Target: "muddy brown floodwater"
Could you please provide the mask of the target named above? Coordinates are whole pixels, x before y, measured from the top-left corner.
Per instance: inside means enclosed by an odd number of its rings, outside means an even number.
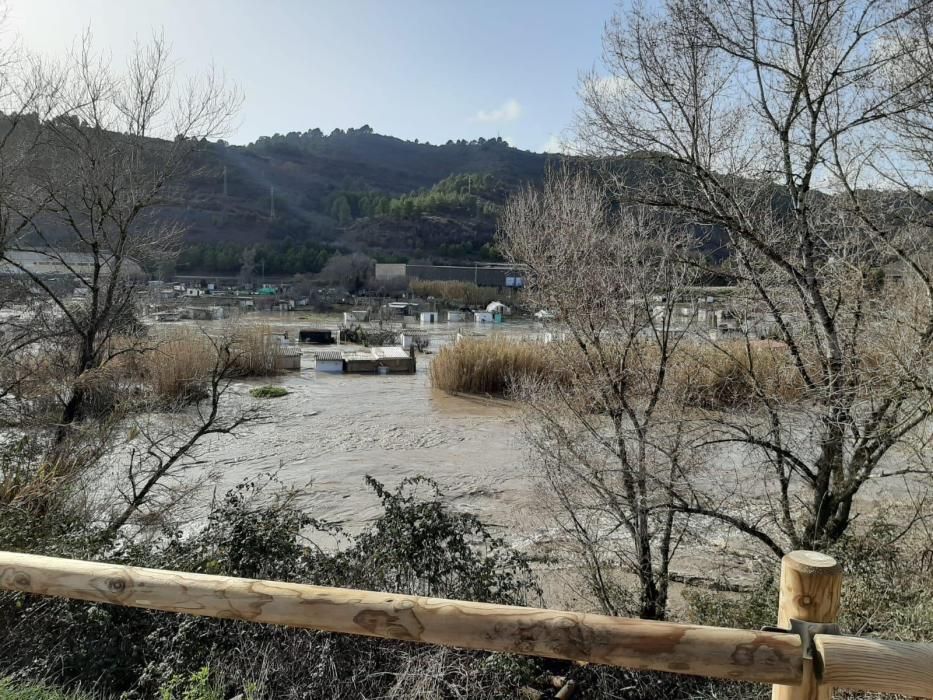
[[[348,533],[356,533],[382,512],[377,498],[363,480],[368,474],[392,489],[405,478],[422,475],[434,480],[451,506],[474,514],[511,544],[530,553],[547,555],[545,590],[574,605],[574,587],[558,581],[564,566],[552,557],[561,535],[540,503],[523,446],[520,413],[514,405],[498,399],[450,396],[430,388],[429,369],[433,353],[456,337],[458,328],[440,324],[426,329],[431,336],[430,353],[419,356],[415,375],[349,375],[313,372],[313,347],[303,346],[302,370],[273,378],[232,384],[229,392],[235,406],[260,405],[266,412],[265,420],[242,427],[234,436],[221,436],[202,446],[198,457],[217,477],[211,481],[216,496],[244,480],[274,471],[281,482],[298,488],[310,515],[341,525]],[[748,539],[714,521],[694,520],[674,562],[678,573],[712,579],[755,579],[754,561],[770,559]],[[694,476],[697,485],[725,500],[739,504],[767,493],[761,470],[749,467],[740,448],[719,447]],[[871,482],[860,496],[860,508],[870,513],[884,509],[896,516],[912,498],[907,482],[896,479]],[[263,323],[294,338],[301,327],[336,327],[335,317],[250,315],[244,322]],[[539,335],[543,329],[532,322],[512,322],[490,327],[465,327],[467,331],[523,337]],[[261,400],[250,397],[249,389],[268,383],[283,385],[290,393],[282,398]]]
[[[449,503],[475,514],[514,544],[533,536],[535,527],[527,516],[533,496],[527,476],[523,473],[519,415],[515,407],[498,399],[450,396],[431,388],[429,374],[431,353],[454,338],[457,328],[443,325],[432,328],[430,354],[419,355],[416,374],[380,376],[317,373],[313,371],[313,346],[304,348],[301,372],[289,372],[266,381],[234,383],[229,393],[239,405],[259,403],[266,413],[265,420],[242,427],[235,436],[216,437],[201,450],[200,458],[217,473],[216,490],[218,494],[247,478],[274,471],[283,483],[301,488],[308,494],[304,500],[313,516],[340,523],[348,532],[356,532],[381,512],[376,496],[363,480],[368,474],[392,488],[405,478],[422,475],[435,480]],[[291,393],[282,398],[261,400],[251,398],[249,389],[266,382],[283,386]],[[509,323],[480,332],[528,335],[538,331],[532,324]],[[288,329],[290,338],[297,335],[297,328],[314,323],[265,320],[275,329]]]

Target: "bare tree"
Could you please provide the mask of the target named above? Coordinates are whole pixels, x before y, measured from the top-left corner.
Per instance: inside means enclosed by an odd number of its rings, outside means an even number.
[[[337,255],[330,258],[319,274],[320,279],[328,283],[343,285],[352,293],[356,293],[366,285],[373,276],[373,260],[364,254],[357,253],[346,255]]]
[[[229,332],[214,336],[203,333],[203,338],[212,351],[213,362],[206,375],[192,379],[206,385],[207,397],[188,410],[182,405],[171,407],[167,415],[164,409],[135,413],[130,419],[130,446],[123,473],[117,481],[118,499],[103,505],[110,512],[99,539],[106,544],[123,529],[134,523],[140,529],[159,523],[168,513],[177,516],[178,507],[212,475],[202,470],[202,478],[190,478],[190,469],[196,465],[201,443],[209,436],[232,434],[238,428],[260,417],[260,411],[255,407],[232,409],[223,405],[223,399],[233,378],[238,375],[244,351],[238,344],[235,333]]]
[[[640,596],[634,609],[643,617],[662,618],[666,615],[671,561],[684,534],[686,516],[676,508],[675,494],[691,469],[684,449],[683,383],[671,383],[672,357],[690,329],[691,315],[681,315],[690,305],[686,296],[696,269],[684,261],[693,242],[688,229],[638,207],[619,207],[608,198],[605,188],[591,176],[563,171],[550,174],[542,191],[528,189],[509,203],[501,219],[500,247],[510,260],[528,266],[525,294],[530,303],[554,311],[569,339],[547,345],[551,359],[562,375],[525,382],[519,392],[530,411],[528,433],[535,471],[540,475],[558,523],[574,544],[592,593],[605,613],[620,614],[628,607],[619,589],[618,568],[636,577]]]
[[[202,139],[219,135],[226,129],[240,99],[215,72],[184,84],[175,79],[166,41],[158,36],[148,45],[138,45],[122,74],[94,54],[88,34],[69,58],[49,116],[32,121],[29,138],[35,141],[30,176],[17,186],[18,197],[36,207],[36,215],[20,214],[20,223],[8,236],[1,260],[44,299],[45,303],[55,308],[73,342],[70,374],[75,378],[104,366],[113,358],[114,336],[127,333],[127,320],[133,316],[136,286],[142,274],[140,267],[173,252],[181,230],[156,212],[189,167]],[[68,425],[81,416],[85,393],[77,380],[63,401],[58,438],[63,439]],[[50,263],[75,280],[83,296],[76,305],[69,292],[55,287],[34,261]]]
[[[857,495],[872,478],[904,470],[886,467],[927,423],[933,409],[930,363],[933,340],[933,289],[926,258],[929,206],[921,206],[904,173],[928,179],[931,3],[926,0],[731,0],[714,4],[693,0],[671,0],[651,9],[639,4],[607,25],[603,49],[607,74],[592,74],[583,81],[579,139],[592,153],[630,156],[642,160],[637,180],[629,174],[612,176],[619,197],[707,225],[721,236],[737,287],[754,313],[770,320],[804,391],[796,402],[769,394],[757,367],[747,368],[760,410],[739,415],[710,414],[711,442],[740,444],[757,467],[766,487],[756,500],[761,512],[747,512],[699,494],[680,504],[685,512],[722,520],[772,546],[776,539],[792,547],[820,548],[842,537],[855,514]]]

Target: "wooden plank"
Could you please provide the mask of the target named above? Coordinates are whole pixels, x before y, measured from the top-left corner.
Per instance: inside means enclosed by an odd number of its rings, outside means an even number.
[[[792,551],[782,558],[781,569],[778,626],[785,629],[789,628],[791,619],[820,623],[831,623],[836,621],[839,612],[842,577],[842,568],[832,557],[813,551]],[[812,660],[804,660],[802,682],[795,686],[776,685],[772,692],[772,700],[830,700],[832,696],[832,687],[818,681]]]
[[[775,684],[798,684],[802,676],[802,652],[798,636],[790,634],[717,628],[451,600],[139,568],[13,553],[0,552],[0,588],[31,593],[221,618],[234,619],[490,651],[506,652],[635,668]]]
[[[819,660],[819,674],[822,682],[831,686],[867,691],[892,692],[907,696],[933,698],[933,644],[911,643],[831,635],[815,635],[815,645]]]

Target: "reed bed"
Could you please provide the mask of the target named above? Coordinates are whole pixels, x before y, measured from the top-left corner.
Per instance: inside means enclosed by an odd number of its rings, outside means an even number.
[[[153,393],[162,400],[187,402],[199,400],[206,395],[206,385],[216,364],[217,350],[207,337],[197,331],[184,331],[175,334],[143,353],[138,360],[142,375]]]
[[[233,364],[225,370],[228,377],[263,377],[277,374],[277,358],[280,352],[280,344],[267,326],[242,326],[220,338],[211,338],[200,331],[192,330],[179,331],[160,341],[139,356],[137,363],[141,375],[155,396],[163,400],[189,402],[205,397],[210,376],[218,369],[218,353],[229,348]]]
[[[498,338],[485,339],[465,339],[453,345],[443,347],[432,362],[430,376],[434,387],[450,393],[463,393],[487,395],[502,395],[507,393],[513,381],[524,377],[547,376],[555,374],[557,370],[546,345]]]
[[[449,303],[460,303],[472,306],[483,306],[500,298],[500,292],[496,289],[480,287],[472,283],[457,281],[430,281],[417,279],[411,281],[410,288],[413,293],[421,297],[433,297]]]
[[[795,401],[804,397],[804,388],[785,346],[779,344],[757,343],[748,348],[741,343],[714,346],[706,345],[680,345],[668,368],[667,388],[676,399],[689,406],[711,410],[730,409],[754,405],[760,401],[756,383],[766,395],[785,401]],[[433,387],[452,393],[504,395],[517,379],[530,377],[555,379],[562,382],[587,372],[583,359],[576,347],[564,344],[557,346],[533,342],[494,338],[489,340],[467,339],[442,349],[432,363],[431,378]],[[631,368],[635,381],[643,380],[646,386],[635,389],[649,392],[654,376],[655,346],[648,345],[638,352]]]
[[[272,333],[271,328],[265,325],[238,327],[233,334],[232,348],[236,354],[235,371],[236,376],[243,377],[259,377],[277,374],[277,359],[281,352],[281,346],[277,337]]]
[[[671,369],[671,387],[681,393],[683,401],[689,405],[707,409],[739,408],[759,403],[762,395],[786,402],[798,401],[804,397],[805,387],[786,347],[782,343],[754,342],[747,346],[742,342],[736,341],[715,346],[705,345],[682,345],[673,359]]]

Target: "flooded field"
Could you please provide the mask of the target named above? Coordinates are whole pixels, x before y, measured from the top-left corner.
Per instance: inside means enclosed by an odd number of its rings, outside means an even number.
[[[259,405],[267,412],[263,420],[240,428],[235,436],[215,437],[200,450],[201,467],[217,475],[210,485],[217,496],[246,479],[273,472],[281,482],[299,489],[311,515],[340,525],[350,533],[358,531],[381,511],[376,497],[363,481],[368,474],[392,488],[405,478],[421,475],[434,479],[452,507],[473,513],[516,547],[539,553],[548,552],[559,538],[541,504],[523,446],[519,411],[513,404],[497,399],[445,395],[431,388],[429,374],[432,353],[455,338],[459,327],[442,324],[418,330],[432,336],[428,354],[419,355],[416,374],[383,376],[316,373],[312,370],[314,346],[303,346],[302,369],[273,378],[232,384],[229,395],[234,405]],[[753,543],[732,529],[715,522],[694,519],[675,562],[678,573],[716,578],[716,567],[733,577],[742,575],[736,568]],[[695,485],[725,501],[738,503],[767,494],[761,471],[750,466],[738,447],[719,445],[695,474]],[[861,494],[860,507],[869,512],[898,506],[910,502],[910,490],[901,478],[871,482]],[[300,327],[337,327],[335,317],[255,316],[246,319],[295,338]],[[462,326],[465,332],[527,337],[543,332],[537,323],[515,321],[493,326]],[[284,386],[290,393],[283,398],[260,400],[250,397],[249,390],[266,382]]]
[[[430,353],[419,356],[415,375],[376,376],[314,373],[312,355],[314,346],[303,346],[302,371],[283,374],[270,380],[287,388],[290,395],[260,402],[267,414],[264,420],[241,428],[236,435],[214,438],[201,455],[206,467],[218,472],[217,494],[247,478],[273,470],[284,483],[304,489],[312,515],[336,522],[354,532],[379,512],[377,498],[364,483],[367,474],[392,487],[409,476],[423,475],[435,480],[452,505],[478,515],[514,540],[532,536],[534,527],[527,516],[533,496],[522,467],[523,459],[517,410],[506,402],[493,399],[448,396],[431,388],[429,377]],[[256,320],[295,337],[299,327],[337,324],[331,316],[296,321],[294,316],[278,319],[266,316]],[[468,331],[528,335],[538,332],[534,324],[515,322]],[[458,328],[441,324],[430,329],[432,352],[454,338]],[[237,403],[257,403],[248,393],[259,382],[236,382],[229,392]]]

